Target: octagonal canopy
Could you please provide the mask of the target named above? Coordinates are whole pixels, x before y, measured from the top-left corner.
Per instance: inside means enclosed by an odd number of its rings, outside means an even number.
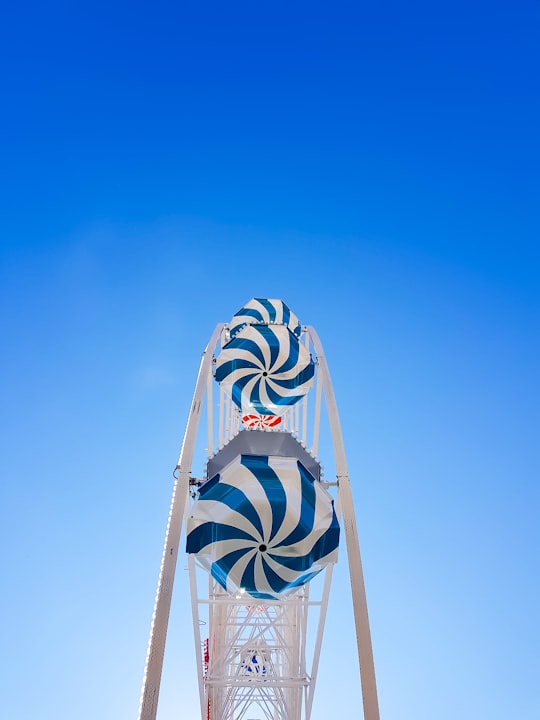
[[[224,348],[217,360],[215,368],[215,378],[231,396],[234,403],[246,414],[281,415],[287,407],[301,400],[313,384],[314,364],[308,350],[287,327],[278,325],[274,326],[262,325],[245,325]]]
[[[230,337],[233,338],[241,328],[246,325],[271,324],[281,324],[287,326],[298,338],[301,333],[301,326],[297,317],[282,300],[276,299],[253,298],[240,309],[234,316],[229,327]]]
[[[239,455],[202,488],[187,523],[187,552],[196,554],[199,561],[229,593],[244,592],[255,598],[272,599],[289,594],[310,580],[328,564],[336,562],[339,537],[339,527],[330,495],[296,458],[254,455]]]

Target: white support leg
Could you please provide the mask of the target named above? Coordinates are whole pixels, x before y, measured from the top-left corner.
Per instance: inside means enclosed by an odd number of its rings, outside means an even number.
[[[310,720],[314,695],[318,672],[320,654],[322,646],[322,641],[327,612],[330,589],[332,577],[333,565],[326,567],[322,600],[319,613],[319,618],[318,627],[313,657],[313,664],[311,673],[310,684],[308,690],[306,701],[306,707],[305,716],[306,720]]]
[[[317,456],[318,452],[320,425],[321,399],[322,393],[322,385],[323,385],[320,368],[318,366],[316,374],[315,402],[314,419],[313,436],[312,451],[315,456]]]
[[[201,718],[204,720],[206,711],[206,703],[204,683],[204,676],[202,660],[202,645],[200,631],[197,582],[195,562],[195,558],[193,554],[188,554],[188,563],[190,583],[190,588],[194,637],[196,660],[197,674],[199,689],[199,697],[201,712]]]
[[[364,720],[379,720],[379,710],[372,647],[367,606],[358,535],[343,441],[335,398],[328,368],[322,345],[318,336],[313,328],[309,326],[309,332],[317,357],[324,387],[326,403],[332,434],[338,481],[338,489],[343,516],[343,524],[345,532],[356,632],[364,711]]]
[[[178,462],[178,477],[175,484],[172,498],[152,623],[139,712],[139,720],[152,720],[156,719],[166,637],[183,516],[189,490],[189,482],[197,432],[208,376],[211,371],[213,354],[223,327],[221,322],[216,327],[203,354],[200,366],[190,413]]]
[[[208,437],[207,452],[208,458],[213,454],[214,446],[213,416],[213,380],[212,373],[209,373],[207,379],[207,433]]]

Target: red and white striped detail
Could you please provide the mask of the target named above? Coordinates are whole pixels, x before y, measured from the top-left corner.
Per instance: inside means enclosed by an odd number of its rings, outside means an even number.
[[[282,420],[281,416],[252,414],[249,414],[242,417],[242,424],[248,429],[273,429],[280,425]]]

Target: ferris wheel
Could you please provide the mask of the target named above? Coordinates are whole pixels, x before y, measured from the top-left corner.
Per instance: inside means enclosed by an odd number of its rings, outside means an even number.
[[[138,720],[156,720],[172,592],[178,555],[187,552],[201,720],[311,720],[333,570],[340,542],[346,546],[361,682],[364,720],[380,720],[362,567],[352,496],[337,408],[322,343],[312,326],[304,326],[282,300],[255,298],[246,303],[228,323],[217,324],[202,357],[177,468],[152,623]],[[319,458],[321,419],[325,413],[330,430],[336,475],[330,482],[323,474]],[[192,475],[193,460],[203,438],[207,447],[202,478]],[[183,527],[186,547],[179,547]],[[202,418],[206,418],[206,431],[200,427]]]

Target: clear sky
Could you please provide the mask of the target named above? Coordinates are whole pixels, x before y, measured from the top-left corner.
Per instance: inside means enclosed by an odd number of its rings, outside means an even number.
[[[225,321],[252,296],[282,297],[305,324],[315,325],[325,346],[340,409],[360,531],[383,720],[539,720],[539,368],[540,10],[535,2],[340,2],[207,3],[37,2],[6,6],[0,28],[1,256],[2,338],[2,524],[1,662],[2,712],[10,720],[134,720],[136,714],[171,488],[201,351],[218,321]],[[336,572],[313,719],[361,716],[344,554]],[[171,641],[160,720],[197,718],[189,604],[180,582],[174,599]]]

